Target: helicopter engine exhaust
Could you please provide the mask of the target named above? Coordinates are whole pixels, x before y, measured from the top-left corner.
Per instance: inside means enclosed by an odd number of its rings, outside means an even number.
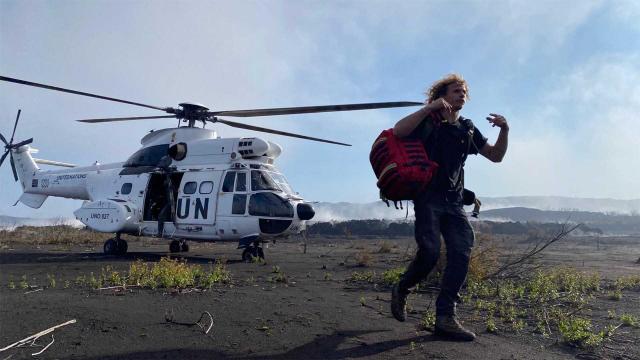
[[[302,220],[309,220],[313,218],[315,214],[315,211],[311,205],[307,203],[299,203],[296,207],[296,211],[299,219]]]

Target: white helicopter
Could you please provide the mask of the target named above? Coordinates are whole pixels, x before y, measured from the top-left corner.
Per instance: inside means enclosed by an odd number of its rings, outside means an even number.
[[[283,150],[278,144],[257,137],[237,138],[220,138],[215,131],[203,128],[207,122],[220,123],[239,128],[347,146],[347,144],[224,120],[217,116],[247,117],[358,110],[424,105],[418,102],[393,102],[221,111],[211,111],[203,105],[188,102],[180,103],[178,108],[154,106],[7,77],[0,75],[0,80],[15,83],[139,106],[166,112],[171,115],[76,120],[87,123],[168,118],[178,118],[178,127],[152,131],[141,139],[142,147],[124,162],[77,167],[71,164],[33,158],[31,154],[38,151],[30,146],[33,138],[13,144],[20,113],[19,109],[10,141],[0,134],[6,150],[0,160],[0,167],[9,154],[14,178],[21,183],[24,192],[18,201],[32,208],[39,208],[49,196],[86,200],[74,213],[75,217],[89,228],[101,232],[114,233],[115,237],[104,242],[104,254],[124,255],[128,247],[121,234],[158,237],[170,239],[170,252],[189,251],[187,240],[208,242],[217,241],[238,241],[243,260],[247,261],[255,257],[265,258],[261,243],[281,237],[301,233],[315,213],[312,206],[292,190],[286,179],[273,163]],[[62,170],[41,170],[37,164],[69,167]],[[202,129],[195,127],[197,121],[203,123]]]

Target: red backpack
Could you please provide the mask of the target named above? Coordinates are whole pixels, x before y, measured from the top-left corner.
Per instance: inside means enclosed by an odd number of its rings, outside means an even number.
[[[370,161],[378,181],[377,185],[382,199],[395,201],[406,200],[413,200],[419,193],[423,192],[435,174],[438,164],[430,160],[420,139],[413,139],[399,138],[393,134],[393,129],[383,130],[374,142],[370,154]]]

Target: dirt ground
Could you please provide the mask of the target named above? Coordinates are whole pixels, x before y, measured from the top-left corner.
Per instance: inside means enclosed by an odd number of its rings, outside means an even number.
[[[129,254],[119,258],[103,255],[101,244],[74,246],[17,244],[6,241],[0,251],[0,348],[71,319],[78,321],[55,331],[55,342],[39,357],[67,359],[303,359],[545,359],[594,358],[580,350],[525,332],[487,333],[483,323],[472,318],[470,309],[464,303],[460,308],[461,319],[479,335],[475,342],[462,343],[443,340],[420,328],[418,324],[423,312],[431,306],[437,292],[426,290],[410,296],[411,311],[407,322],[401,323],[392,318],[389,311],[390,290],[383,286],[350,282],[353,271],[374,271],[378,273],[407,264],[407,254],[412,254],[413,238],[389,240],[392,244],[391,253],[379,253],[381,239],[310,239],[306,248],[296,239],[272,244],[266,250],[266,264],[240,262],[240,251],[231,243],[202,244],[191,243],[191,252],[180,254],[188,263],[206,265],[215,260],[225,259],[232,278],[231,284],[216,285],[210,290],[180,292],[163,289],[96,290],[74,285],[74,278],[98,272],[108,265],[119,271],[128,270],[129,264],[137,259],[156,261],[168,254],[168,243],[159,240],[142,241],[129,237]],[[597,271],[612,277],[639,273],[640,238],[602,240],[594,246],[593,239],[581,238],[551,248],[545,260],[552,264],[571,265],[579,269]],[[637,292],[625,295],[623,301],[607,303],[605,299],[592,313],[605,318],[608,308],[640,315],[640,296]],[[624,343],[616,348],[615,357],[629,359],[640,357],[640,329],[624,329]],[[43,348],[33,346],[0,352],[0,360],[27,358]],[[191,325],[206,311],[213,315],[213,327],[206,336],[200,327]],[[8,287],[10,281],[19,282],[22,276],[42,291]],[[367,267],[357,267],[353,256],[364,251],[370,252],[371,258]],[[287,276],[287,283],[272,281],[274,266]],[[48,334],[37,342],[41,345],[48,345],[52,338]],[[51,276],[56,278],[56,287],[51,287]]]

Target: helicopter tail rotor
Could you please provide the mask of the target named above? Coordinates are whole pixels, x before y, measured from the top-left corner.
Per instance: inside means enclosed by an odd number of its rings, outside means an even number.
[[[0,140],[4,143],[5,151],[0,160],[0,167],[9,155],[12,170],[15,181],[18,181],[18,177],[13,157],[12,151],[17,149],[24,145],[29,144],[33,142],[33,138],[28,139],[14,144],[13,142],[17,126],[21,112],[21,110],[18,110],[12,134],[10,139],[8,142],[2,134],[0,134]]]

